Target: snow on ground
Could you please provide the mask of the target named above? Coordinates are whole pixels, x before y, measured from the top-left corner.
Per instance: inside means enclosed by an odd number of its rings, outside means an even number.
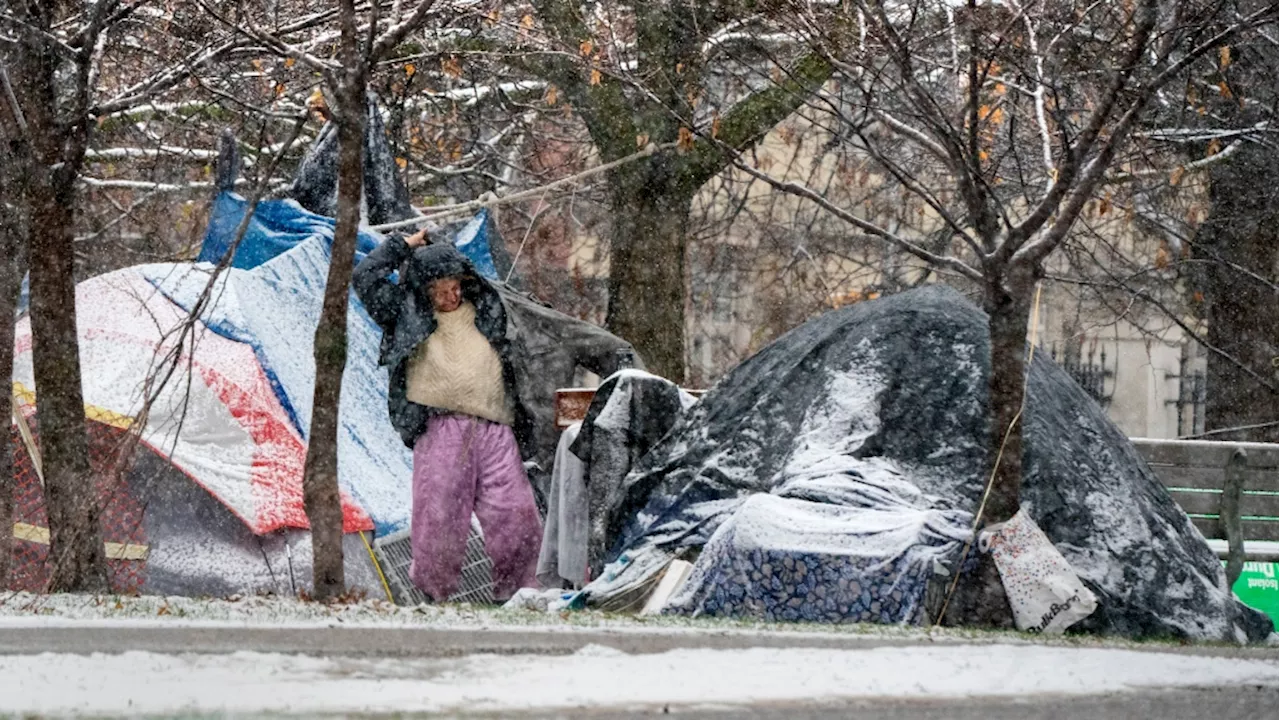
[[[621,615],[588,610],[552,613],[467,604],[399,606],[383,600],[371,599],[330,605],[277,596],[256,596],[221,598],[13,593],[0,592],[0,631],[7,627],[116,625],[143,626],[269,626],[273,627],[350,626],[547,630],[559,632],[576,629],[677,633],[702,631],[793,634],[851,634],[890,637],[922,637],[927,629],[911,626],[859,625],[830,625],[741,621],[727,619]],[[939,629],[937,639],[965,640],[975,633],[960,629]]]
[[[773,624],[719,619],[691,619],[686,617],[615,615],[589,610],[555,613],[462,604],[399,606],[383,600],[364,600],[329,605],[276,596],[253,596],[216,599],[179,597],[11,593],[0,592],[0,631],[7,627],[78,626],[208,626],[332,627],[343,626],[404,627],[546,630],[559,632],[575,629],[650,632],[689,632],[710,631],[775,632],[783,634],[852,633],[882,636],[921,636],[923,628],[870,625]],[[942,636],[964,638],[963,631],[942,630]]]
[[[1120,649],[1164,648],[1171,642],[1166,640],[1139,641],[1090,635],[1046,636],[1007,631],[870,624],[771,623],[747,620],[613,614],[590,610],[555,613],[462,604],[398,606],[384,600],[368,599],[331,605],[278,596],[205,598],[0,592],[0,634],[7,628],[56,627],[358,627],[501,630],[517,629],[527,632],[596,632],[688,636],[724,635],[805,638],[838,636],[946,643],[1001,643]]]
[[[230,655],[162,655],[135,651],[114,656],[50,654],[0,657],[0,711],[68,715],[147,715],[177,713],[264,713],[312,716],[323,713],[506,712],[568,708],[629,708],[668,705],[734,705],[763,702],[816,702],[860,698],[924,698],[1050,694],[1092,694],[1149,688],[1212,686],[1276,685],[1276,664],[1272,661],[1213,658],[1120,650],[1000,645],[952,645],[862,650],[768,649],[725,650],[685,649],[650,655],[631,655],[592,645],[569,657],[481,655],[434,660],[323,658],[242,652]]]

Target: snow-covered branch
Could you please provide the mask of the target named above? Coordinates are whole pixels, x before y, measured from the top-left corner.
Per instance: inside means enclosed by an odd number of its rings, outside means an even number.
[[[158,147],[147,148],[133,147],[118,147],[86,150],[86,160],[150,159],[165,156],[172,156],[201,161],[217,160],[218,152],[210,150],[177,146],[162,145]]]
[[[1258,134],[1264,132],[1276,132],[1270,121],[1262,121],[1248,128],[1223,129],[1205,128],[1162,128],[1134,133],[1135,137],[1142,137],[1161,142],[1178,143],[1199,143]]]
[[[1131,172],[1117,173],[1108,175],[1105,181],[1108,184],[1118,184],[1141,178],[1154,177],[1200,170],[1228,159],[1241,149],[1245,140],[1239,139],[1228,145],[1219,152],[1201,159],[1176,166],[1172,169],[1166,168],[1157,168]]]
[[[376,39],[369,51],[369,60],[375,63],[402,41],[407,34],[421,25],[425,20],[432,7],[436,4],[436,0],[421,0],[415,9],[402,21],[397,24],[393,24],[388,30]]]
[[[153,193],[177,193],[203,191],[208,191],[215,188],[216,183],[209,181],[199,181],[181,184],[175,184],[156,182],[119,179],[101,179],[81,174],[79,181],[86,186],[95,189],[114,189],[143,191]],[[243,183],[248,181],[242,178],[237,183]]]

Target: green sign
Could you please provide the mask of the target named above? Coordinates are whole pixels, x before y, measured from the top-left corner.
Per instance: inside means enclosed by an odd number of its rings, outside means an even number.
[[[1246,562],[1240,575],[1233,588],[1234,593],[1243,603],[1268,615],[1276,627],[1280,627],[1280,566],[1276,563]]]

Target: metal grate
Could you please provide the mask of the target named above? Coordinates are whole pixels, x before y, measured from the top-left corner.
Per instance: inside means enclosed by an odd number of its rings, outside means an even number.
[[[394,600],[400,605],[414,605],[429,602],[425,594],[412,583],[409,573],[411,558],[410,531],[406,529],[374,540],[374,552],[391,589]],[[458,590],[449,598],[448,602],[467,602],[481,604],[491,604],[495,602],[491,577],[491,561],[485,553],[483,534],[477,520],[473,514]]]
[[[1205,433],[1205,408],[1207,400],[1206,370],[1192,367],[1194,360],[1184,347],[1184,352],[1179,361],[1178,386],[1178,395],[1176,399],[1166,400],[1166,404],[1176,405],[1177,437],[1193,437]]]
[[[1109,380],[1114,385],[1115,372],[1118,367],[1118,359],[1110,369],[1107,365],[1107,355],[1105,346],[1100,347],[1096,338],[1088,345],[1087,354],[1083,344],[1079,341],[1069,341],[1064,352],[1060,353],[1056,342],[1052,344],[1050,351],[1051,357],[1076,381],[1079,386],[1103,408],[1108,408],[1113,396],[1106,392]]]

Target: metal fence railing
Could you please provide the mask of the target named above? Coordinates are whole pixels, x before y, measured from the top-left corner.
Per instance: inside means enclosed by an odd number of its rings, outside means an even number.
[[[1107,355],[1105,347],[1099,347],[1098,342],[1092,342],[1086,352],[1082,343],[1070,343],[1061,353],[1056,343],[1052,344],[1050,350],[1051,357],[1101,406],[1106,408],[1112,400],[1112,393],[1108,390],[1114,388],[1115,367],[1107,367]]]

